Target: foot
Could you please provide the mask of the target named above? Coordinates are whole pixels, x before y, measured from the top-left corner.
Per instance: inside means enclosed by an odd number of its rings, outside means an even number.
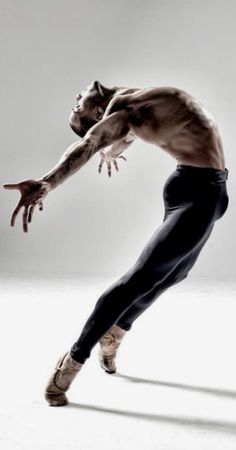
[[[122,339],[127,331],[114,324],[111,329],[100,339],[99,344],[100,342],[99,359],[100,365],[107,373],[112,374],[116,372],[116,362],[115,362],[117,351]]]
[[[50,406],[64,406],[69,403],[68,399],[65,394],[65,393],[69,388],[72,382],[81,368],[83,364],[76,361],[70,356],[70,352],[66,352],[58,361],[55,368],[53,373],[48,382],[45,391],[45,398],[48,402]]]

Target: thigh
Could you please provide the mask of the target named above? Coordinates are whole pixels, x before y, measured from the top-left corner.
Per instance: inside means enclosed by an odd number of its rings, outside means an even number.
[[[201,246],[201,242],[204,242],[213,224],[211,218],[201,214],[201,210],[192,204],[191,206],[173,211],[168,215],[163,223],[155,232],[142,251],[135,265],[135,269],[136,271],[139,267],[144,269],[164,272],[168,275],[178,264]]]
[[[195,264],[214,227],[213,223],[209,228],[204,237],[195,247],[188,255],[181,259],[181,260],[161,283],[158,283],[154,285],[153,289],[141,297],[131,306],[127,312],[127,317],[132,309],[133,312],[135,309],[139,310],[144,309],[148,306],[165,291],[170,287],[181,281],[185,279]]]
[[[132,303],[150,292],[154,289],[158,290],[161,285],[172,273],[176,268],[176,275],[181,268],[181,271],[186,268],[185,264],[192,252],[196,250],[206,238],[214,222],[210,218],[206,221],[207,215],[199,215],[198,208],[191,204],[190,206],[173,209],[169,212],[164,221],[148,242],[134,265],[115,283],[109,289],[105,294],[112,294],[113,300],[116,293],[119,298],[119,302],[122,302],[121,298],[124,297],[125,306],[128,308]],[[169,285],[173,284],[174,280],[172,277],[168,280]],[[180,262],[183,262],[183,266],[178,268]]]

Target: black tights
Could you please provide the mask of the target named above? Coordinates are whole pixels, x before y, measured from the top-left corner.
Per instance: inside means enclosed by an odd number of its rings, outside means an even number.
[[[176,170],[168,178],[164,186],[163,195],[165,210],[165,214],[163,222],[146,245],[133,267],[116,282],[105,291],[99,298],[92,313],[86,323],[79,338],[72,347],[70,353],[73,358],[82,364],[89,357],[92,349],[103,335],[115,324],[126,330],[130,329],[134,321],[141,314],[168,288],[186,278],[189,272],[194,265],[203,247],[211,234],[215,221],[223,216],[228,206],[228,195],[226,185],[228,170],[220,170],[183,165],[178,165]]]

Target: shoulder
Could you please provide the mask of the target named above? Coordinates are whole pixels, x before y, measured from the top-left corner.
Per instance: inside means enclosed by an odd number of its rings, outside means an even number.
[[[105,114],[107,116],[115,112],[117,112],[123,110],[127,112],[129,111],[131,105],[133,100],[136,96],[139,93],[144,91],[144,89],[136,88],[125,89],[117,93],[111,100],[108,105],[106,109]]]
[[[129,112],[136,110],[136,107],[145,104],[155,102],[159,98],[165,97],[166,99],[175,97],[176,98],[181,96],[182,90],[174,87],[164,86],[159,87],[152,87],[132,89],[125,89],[115,94],[109,103],[106,109],[105,114],[107,116],[115,112],[123,110]]]
[[[114,96],[109,103],[105,111],[104,117],[106,117],[116,112],[124,110],[125,113],[126,109],[126,108],[128,104],[128,100],[126,95],[122,95],[118,94]]]

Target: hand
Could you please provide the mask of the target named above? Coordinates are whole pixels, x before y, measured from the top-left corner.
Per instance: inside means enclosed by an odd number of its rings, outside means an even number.
[[[50,184],[47,182],[39,180],[40,181],[30,179],[14,184],[3,184],[4,189],[19,190],[21,194],[21,197],[17,205],[12,214],[10,225],[14,227],[16,217],[21,208],[24,207],[23,217],[23,231],[28,233],[28,223],[31,222],[34,209],[37,204],[39,205],[39,210],[43,210],[43,200],[50,190]]]
[[[98,152],[100,153],[101,159],[98,168],[98,172],[101,173],[102,167],[105,161],[107,165],[108,175],[110,178],[111,176],[111,161],[114,165],[116,170],[119,171],[118,165],[116,159],[119,158],[123,159],[126,161],[128,160],[123,156],[122,155],[115,157],[110,154],[109,153],[109,152],[106,153],[103,151]]]

